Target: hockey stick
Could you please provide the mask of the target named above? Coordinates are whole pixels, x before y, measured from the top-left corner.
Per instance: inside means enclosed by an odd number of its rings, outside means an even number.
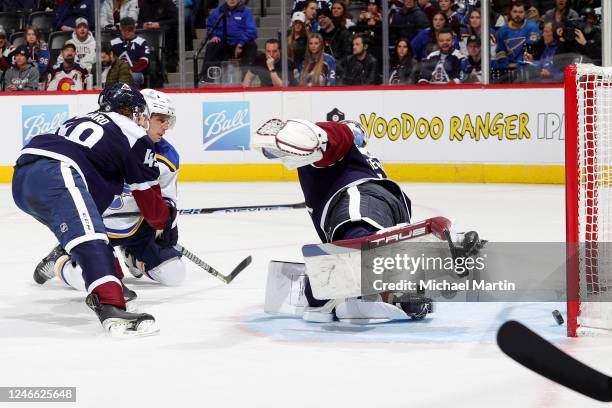
[[[228,284],[243,270],[251,263],[253,257],[249,256],[247,257],[227,275],[223,275],[217,270],[209,265],[194,254],[179,244],[176,244],[174,248],[180,252],[184,256],[191,261],[203,269],[210,274],[218,278],[227,284]]]
[[[605,402],[612,402],[612,378],[580,362],[559,349],[549,342],[520,323],[513,321],[508,321],[501,326],[497,334],[497,342],[502,351],[517,362],[543,376],[573,390],[597,400]]]
[[[306,207],[305,202],[290,204],[259,205],[253,206],[223,207],[201,208],[177,209],[178,214],[183,215],[210,214],[215,213],[227,213],[250,212],[263,212],[281,210],[297,209]],[[114,213],[104,217],[106,218],[122,218],[142,215],[138,212],[127,212],[125,213]]]

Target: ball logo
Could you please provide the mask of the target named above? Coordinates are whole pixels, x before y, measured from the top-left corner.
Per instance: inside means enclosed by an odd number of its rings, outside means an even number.
[[[203,145],[205,150],[250,150],[250,121],[249,102],[243,101],[236,102],[223,102],[203,103]]]
[[[68,105],[24,105],[22,108],[22,132],[23,144],[26,144],[35,136],[46,133],[54,133],[69,117],[69,110]]]

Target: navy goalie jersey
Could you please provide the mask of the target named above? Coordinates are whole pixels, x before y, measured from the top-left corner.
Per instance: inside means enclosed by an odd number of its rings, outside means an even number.
[[[124,181],[132,191],[139,191],[143,194],[139,203],[149,203],[153,207],[159,206],[158,202],[162,203],[158,185],[159,171],[154,145],[144,129],[128,118],[117,113],[92,112],[86,115],[69,119],[54,134],[45,134],[34,137],[21,151],[21,158],[25,155],[33,155],[46,157],[67,163],[79,173],[85,182],[88,190],[95,202],[100,214],[109,206],[114,196],[122,193]],[[166,219],[158,208],[151,208],[148,214],[160,214],[160,222]],[[150,219],[157,219],[151,215]],[[153,226],[159,228],[160,224]]]
[[[311,218],[319,236],[323,242],[328,242],[329,238],[325,231],[325,225],[330,205],[336,197],[350,187],[369,182],[377,183],[397,197],[405,206],[409,214],[411,211],[409,198],[405,195],[398,184],[387,178],[381,163],[364,148],[357,147],[354,143],[354,137],[350,129],[345,125],[332,122],[321,122],[316,124],[327,132],[329,143],[322,160],[311,165],[298,168],[298,174],[300,183]]]

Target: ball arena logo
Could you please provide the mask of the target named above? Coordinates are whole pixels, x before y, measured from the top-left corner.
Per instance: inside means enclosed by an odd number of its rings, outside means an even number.
[[[233,102],[203,102],[203,142],[204,150],[208,150],[212,151],[219,150],[250,150],[250,122],[249,101],[235,101]]]
[[[22,124],[22,137],[24,146],[34,137],[40,134],[54,132],[65,121],[69,118],[69,109],[68,105],[63,104],[61,105],[24,105],[21,110]]]

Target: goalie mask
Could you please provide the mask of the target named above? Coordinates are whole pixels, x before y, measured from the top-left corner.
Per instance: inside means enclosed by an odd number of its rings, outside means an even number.
[[[354,136],[355,141],[354,142],[356,146],[361,147],[365,147],[369,139],[369,136],[364,127],[358,122],[350,120],[344,120],[339,123],[349,126],[348,127],[352,132]]]

